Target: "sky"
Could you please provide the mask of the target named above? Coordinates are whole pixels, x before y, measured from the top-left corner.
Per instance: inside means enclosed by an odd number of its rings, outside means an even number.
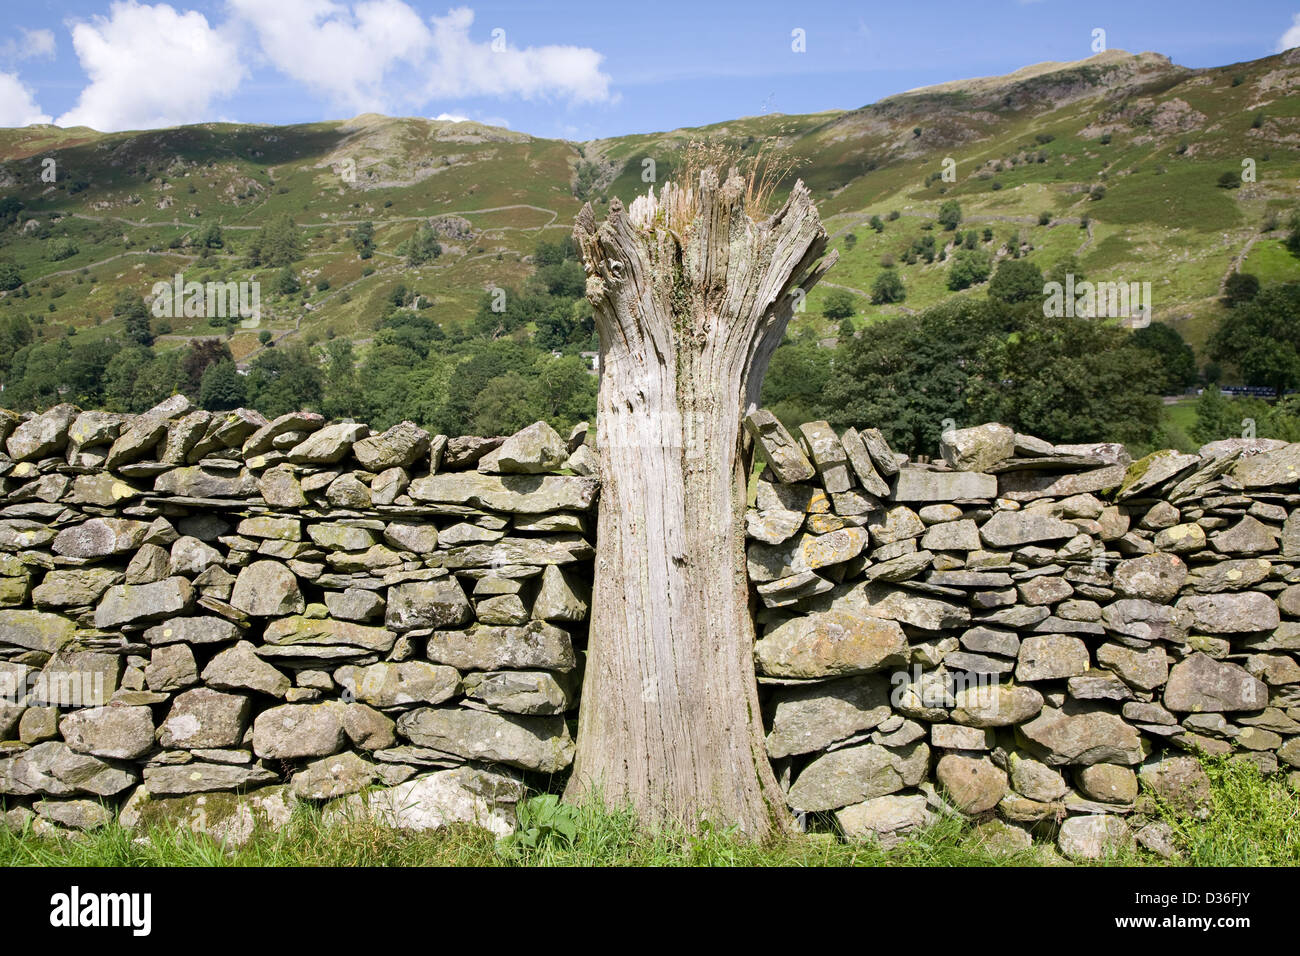
[[[1032,63],[1084,59],[1098,48],[1159,52],[1186,67],[1209,67],[1254,59],[1300,45],[1300,0],[1009,0],[817,2],[639,0],[474,2],[462,7],[432,0],[184,0],[169,4],[124,0],[75,0],[37,4],[0,0],[0,128],[44,122],[112,131],[219,121],[283,124],[347,118],[363,112],[477,120],[541,136],[580,140],[709,124],[745,116],[855,108],[921,85],[1009,72]]]

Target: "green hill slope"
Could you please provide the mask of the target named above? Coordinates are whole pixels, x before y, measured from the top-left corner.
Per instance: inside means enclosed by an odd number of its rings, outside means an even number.
[[[950,295],[946,278],[955,242],[967,242],[996,259],[1023,254],[1045,269],[1071,255],[1090,280],[1152,281],[1156,320],[1173,323],[1198,348],[1221,312],[1220,285],[1241,264],[1269,279],[1300,277],[1300,265],[1279,245],[1277,228],[1300,197],[1300,58],[1291,53],[1215,69],[1187,70],[1154,53],[1111,51],[1077,63],[1039,64],[1006,76],[960,81],[901,94],[853,111],[751,117],[701,128],[569,144],[482,125],[366,115],[344,121],[282,127],[218,124],[115,134],[47,127],[0,131],[0,194],[23,204],[0,231],[0,258],[16,265],[25,286],[0,295],[0,315],[31,316],[43,336],[103,337],[124,332],[112,306],[122,294],[146,296],[154,283],[182,271],[187,280],[258,280],[268,288],[279,269],[250,266],[246,247],[263,224],[284,213],[293,217],[306,241],[296,269],[305,293],[265,296],[259,329],[230,328],[203,318],[155,320],[159,348],[185,345],[192,337],[220,335],[242,362],[265,350],[258,333],[269,329],[274,343],[350,338],[363,353],[398,284],[433,302],[429,315],[449,328],[471,319],[486,289],[516,287],[534,270],[530,257],[539,240],[562,240],[583,200],[629,199],[649,185],[670,178],[691,141],[719,140],[743,156],[774,147],[796,165],[784,187],[800,176],[810,185],[843,257],[797,320],[829,338],[839,324],[821,316],[828,294],[839,288],[853,294],[858,324],[931,305]],[[413,268],[397,251],[422,223],[432,224],[443,255]],[[870,289],[891,261],[907,295],[899,304],[871,305]],[[375,255],[360,259],[351,232],[364,221],[373,222]],[[954,233],[935,223],[941,203],[956,199],[964,218]],[[1241,171],[1252,160],[1255,180],[1224,189],[1221,174]],[[221,248],[200,247],[211,223],[221,227]],[[933,255],[911,255],[934,236]],[[56,182],[42,180],[53,159]]]

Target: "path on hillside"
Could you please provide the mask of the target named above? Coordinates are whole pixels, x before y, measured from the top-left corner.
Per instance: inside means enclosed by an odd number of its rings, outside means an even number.
[[[549,228],[559,216],[558,211],[529,204],[511,204],[507,205],[466,210],[456,210],[413,216],[392,216],[375,219],[335,219],[317,222],[305,222],[297,224],[304,228],[318,228],[342,225],[359,225],[367,221],[377,226],[395,223],[420,221],[443,216],[463,216],[506,211],[516,209],[526,209],[549,215],[550,219],[544,225],[531,227],[513,226],[500,226],[491,228],[533,231]],[[132,220],[119,216],[99,216],[77,212],[66,214],[74,218],[96,222],[118,222],[137,228],[172,226],[189,229],[195,229],[206,224],[201,222],[172,220]],[[223,230],[258,230],[261,226],[218,223]]]
[[[1243,247],[1233,258],[1219,285],[1219,296],[1226,294],[1226,285],[1231,276],[1240,271],[1241,267],[1247,258],[1252,247],[1263,235],[1258,233],[1251,236]]]
[[[196,254],[189,254],[172,251],[130,250],[99,261],[67,269],[49,273],[36,277],[35,281],[79,273],[83,270],[87,270],[105,265],[119,259],[132,256],[147,256],[172,257],[192,261],[204,258]],[[207,258],[231,259],[238,260],[246,257],[227,254],[212,254]]]
[[[870,299],[870,293],[857,288],[828,281],[823,279],[819,283],[819,285],[831,288],[846,290],[850,292]]]

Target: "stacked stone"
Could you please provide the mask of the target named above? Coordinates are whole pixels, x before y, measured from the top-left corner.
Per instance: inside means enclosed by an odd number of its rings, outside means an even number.
[[[1167,830],[1152,817],[1152,795],[1204,811],[1209,787],[1194,753],[1204,751],[1300,778],[1300,773],[1300,596],[1300,445],[1258,439],[1216,442],[1191,455],[1162,450],[1134,463],[1121,445],[1057,446],[994,424],[945,433],[941,463],[917,466],[892,453],[879,432],[850,429],[838,437],[824,421],[803,425],[797,442],[771,415],[759,410],[746,423],[767,463],[747,519],[749,575],[760,607],[756,662],[765,695],[769,750],[796,812],[833,812],[845,836],[891,842],[942,813],[967,813],[996,846],[1027,847],[1032,831],[1052,835],[1069,856],[1094,857],[1136,839],[1157,853],[1173,853]]]
[[[567,441],[541,422],[507,438],[435,437],[407,421],[374,435],[366,425],[295,412],[270,421],[252,410],[209,414],[177,395],[140,416],[125,416],[61,405],[33,417],[0,412],[0,650],[0,785],[10,825],[30,820],[42,828],[96,826],[118,811],[123,822],[177,815],[226,838],[243,838],[257,820],[281,820],[295,800],[335,800],[346,810],[373,811],[397,825],[428,826],[463,818],[505,832],[529,774],[552,775],[572,762],[571,730],[589,602],[596,479],[583,425]]]

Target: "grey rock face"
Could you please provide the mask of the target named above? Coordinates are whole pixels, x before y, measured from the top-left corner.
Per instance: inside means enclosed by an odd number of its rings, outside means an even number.
[[[344,666],[334,672],[334,678],[354,699],[381,708],[443,703],[459,691],[460,675],[453,667],[416,661],[397,663],[378,663],[366,666]]]
[[[479,461],[479,470],[513,474],[538,474],[554,470],[564,465],[569,455],[568,445],[548,423],[540,421],[525,428],[506,439],[498,448]]]
[[[566,722],[561,717],[525,717],[458,708],[421,708],[402,715],[398,722],[398,733],[413,743],[474,760],[489,760],[532,771],[554,774],[572,763],[574,747]]]
[[[334,814],[339,819],[368,819],[393,828],[417,831],[432,830],[455,824],[471,824],[485,829],[499,837],[513,832],[515,824],[515,805],[524,798],[525,788],[522,782],[506,774],[462,766],[421,776],[391,788],[349,797],[335,805]]]
[[[759,408],[744,418],[744,426],[754,440],[778,480],[785,483],[802,482],[814,477],[816,473],[811,462],[778,419],[768,411]]]
[[[96,558],[134,551],[142,544],[149,526],[146,522],[112,518],[95,518],[76,526],[65,528],[55,536],[52,547],[55,553],[63,556],[82,558]]]
[[[1170,672],[1164,695],[1164,704],[1168,709],[1178,712],[1224,712],[1261,710],[1267,705],[1269,697],[1267,686],[1240,666],[1226,661],[1218,661],[1202,653],[1195,653],[1176,664]]]
[[[463,682],[463,689],[466,696],[483,702],[494,710],[523,715],[549,715],[565,713],[573,703],[569,681],[545,671],[495,671],[467,674]]]
[[[201,687],[184,692],[176,697],[166,718],[160,728],[159,741],[163,747],[181,749],[239,747],[250,711],[250,699],[241,695],[223,693]]]
[[[852,841],[868,841],[878,843],[883,849],[892,849],[904,841],[910,833],[927,825],[933,818],[923,794],[891,794],[870,799],[842,809],[836,813],[836,819],[845,838]]]
[[[323,427],[289,450],[288,455],[289,461],[296,464],[328,465],[338,463],[352,450],[354,443],[366,437],[370,431],[367,426],[359,424],[340,423]]]
[[[67,715],[60,722],[59,729],[64,739],[72,750],[98,757],[128,760],[138,758],[151,750],[154,744],[154,724],[149,707],[112,705],[78,710]]]
[[[198,762],[181,765],[146,767],[144,771],[145,786],[151,795],[172,796],[250,788],[275,782],[279,779],[274,772],[257,767]]]
[[[804,768],[790,789],[788,800],[793,809],[807,811],[833,810],[918,785],[924,778],[929,768],[929,747],[919,743],[895,752],[872,743],[832,751],[816,758]]]
[[[524,514],[537,514],[560,510],[584,511],[591,507],[598,489],[598,481],[590,477],[489,475],[472,472],[453,472],[414,479],[408,489],[409,496],[417,501],[447,504],[459,504],[499,511]]]
[[[372,472],[379,472],[391,468],[408,468],[429,452],[431,437],[428,432],[409,421],[403,421],[379,435],[359,439],[352,447],[352,452],[363,467]]]
[[[178,576],[147,584],[135,585],[116,585],[108,588],[96,609],[94,617],[95,627],[108,628],[145,623],[180,615],[191,607],[195,598],[194,588],[186,578]]]
[[[401,631],[416,628],[440,628],[465,624],[472,618],[472,610],[462,587],[455,577],[448,577],[398,585],[390,589],[385,614],[385,624],[391,629]]]
[[[256,655],[253,643],[240,641],[232,647],[217,654],[203,671],[202,678],[205,684],[219,690],[238,691],[243,690],[255,692],[282,699],[292,685],[289,678]]]
[[[994,466],[1012,457],[1015,451],[1015,434],[1012,429],[1000,424],[992,423],[974,427],[947,431],[940,436],[940,450],[943,458],[955,471],[974,472],[985,472]]]
[[[906,467],[899,470],[892,499],[899,502],[940,502],[990,498],[998,494],[998,481],[995,476],[976,472],[946,472],[930,471],[919,468]]]
[[[1178,599],[1176,607],[1189,613],[1192,619],[1192,626],[1201,632],[1213,634],[1234,634],[1268,630],[1278,627],[1280,619],[1276,603],[1263,592],[1249,592],[1186,596]]]
[[[1101,762],[1129,765],[1140,762],[1144,756],[1138,732],[1115,714],[1101,708],[1079,704],[1060,709],[1045,706],[1037,717],[1018,728],[1025,738],[1028,749],[1049,765],[1087,765]]]
[[[69,404],[60,404],[18,425],[9,436],[6,442],[6,448],[10,457],[17,461],[33,460],[49,456],[62,450],[67,444],[68,430],[81,412],[76,406]]]
[[[770,676],[807,678],[866,673],[905,662],[907,643],[901,627],[894,621],[860,616],[847,609],[830,609],[789,620],[766,633],[755,645],[755,657],[761,672]]]
[[[1007,774],[986,757],[975,757],[956,754],[946,754],[937,762],[936,777],[958,809],[969,814],[977,814],[994,808],[1008,791]]]
[[[792,687],[779,689],[775,694],[771,731],[766,738],[769,756],[776,758],[822,750],[831,744],[876,727],[889,718],[892,712],[889,702],[890,683],[881,675],[840,679],[804,688]]]
[[[990,518],[980,529],[981,536],[986,545],[991,548],[1017,547],[1022,545],[1073,538],[1079,531],[1075,525],[1049,515],[1029,512],[1001,511]]]
[[[253,751],[258,757],[288,759],[329,756],[343,750],[347,741],[343,720],[345,708],[337,703],[317,704],[287,704],[271,708],[258,715],[253,724]]]
[[[1133,835],[1122,817],[1110,814],[1092,814],[1068,818],[1062,825],[1057,838],[1058,847],[1064,855],[1072,859],[1097,860],[1119,851],[1132,843]]]
[[[286,566],[274,561],[256,561],[241,569],[236,580],[231,598],[231,605],[248,614],[256,616],[275,616],[301,613],[305,608],[305,602],[294,574]]]
[[[537,620],[523,626],[492,626],[474,625],[465,630],[435,632],[428,640],[427,656],[432,661],[449,665],[460,670],[537,669],[569,671],[577,664],[570,636],[567,631]]]

